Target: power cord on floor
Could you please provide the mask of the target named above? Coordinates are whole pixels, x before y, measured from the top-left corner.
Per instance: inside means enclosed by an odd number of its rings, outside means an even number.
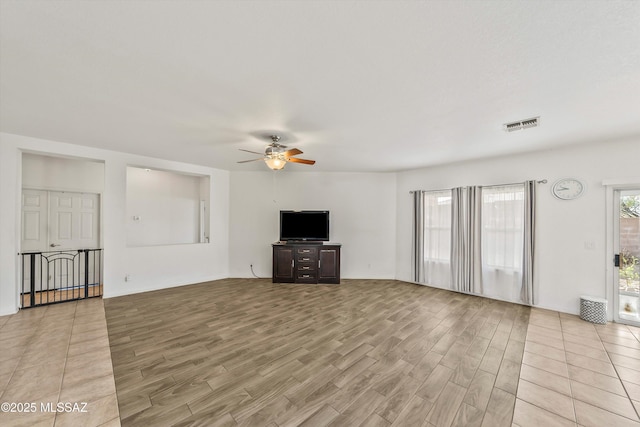
[[[253,265],[251,264],[250,263],[250,268],[252,273],[254,277],[261,279],[265,279],[264,277],[260,277],[256,275],[253,269]]]

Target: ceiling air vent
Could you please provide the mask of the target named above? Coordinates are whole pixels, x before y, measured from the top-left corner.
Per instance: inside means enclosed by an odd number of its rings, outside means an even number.
[[[532,118],[518,121],[504,124],[503,127],[505,131],[510,132],[539,126],[540,116]]]

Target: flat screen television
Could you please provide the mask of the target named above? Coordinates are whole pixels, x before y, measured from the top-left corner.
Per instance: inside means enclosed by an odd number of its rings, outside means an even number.
[[[329,211],[280,211],[280,232],[279,241],[289,241],[316,242],[329,241]]]

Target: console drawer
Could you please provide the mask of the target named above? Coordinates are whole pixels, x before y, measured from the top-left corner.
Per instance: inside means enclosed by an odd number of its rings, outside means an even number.
[[[318,252],[317,253],[317,248],[313,247],[302,247],[296,249],[296,253],[299,255],[316,256]]]
[[[316,263],[298,263],[297,266],[297,271],[302,272],[314,272],[317,270]]]
[[[296,282],[302,283],[306,282],[313,283],[317,283],[317,275],[315,271],[311,272],[297,272],[296,275]]]

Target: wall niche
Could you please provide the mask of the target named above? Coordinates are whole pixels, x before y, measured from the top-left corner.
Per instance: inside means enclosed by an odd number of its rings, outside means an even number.
[[[209,243],[209,229],[210,177],[173,171],[161,170],[128,165],[126,179],[126,218],[127,246],[133,247],[183,244]]]

